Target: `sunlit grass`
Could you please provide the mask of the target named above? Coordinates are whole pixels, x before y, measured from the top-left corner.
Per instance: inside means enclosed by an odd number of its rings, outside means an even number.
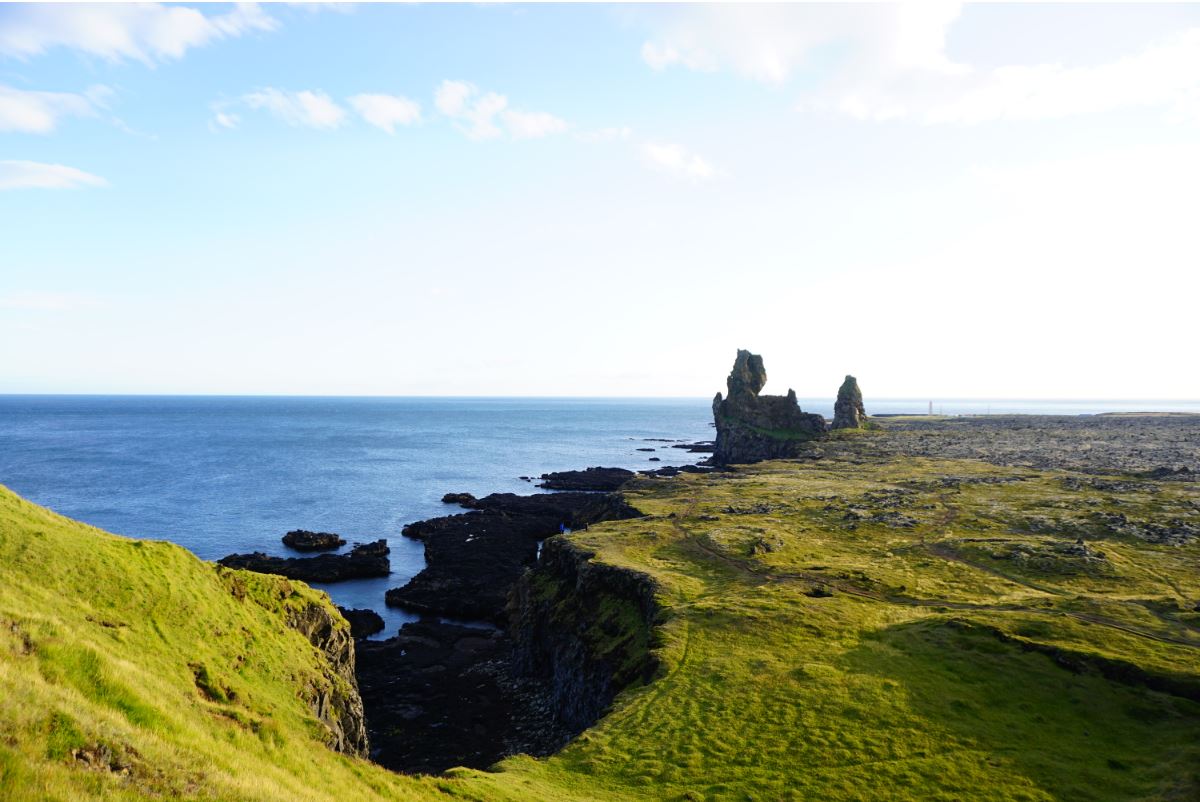
[[[658,583],[666,622],[654,640],[663,667],[655,681],[626,690],[607,717],[551,759],[510,758],[492,772],[458,770],[443,778],[408,779],[331,752],[298,690],[320,679],[320,658],[304,638],[281,625],[281,610],[326,599],[298,582],[218,569],[169,544],[123,540],[59,517],[4,491],[0,502],[0,799],[191,797],[246,800],[444,799],[511,800],[858,800],[1075,800],[1194,799],[1200,796],[1200,704],[1183,694],[1152,691],[1133,678],[1107,680],[1096,666],[1129,665],[1146,675],[1195,685],[1200,678],[1200,632],[1193,608],[1200,595],[1200,543],[1166,547],[1092,531],[1087,542],[1107,555],[1105,572],[1086,574],[1005,559],[998,544],[1072,542],[1077,534],[1027,530],[1031,516],[1063,522],[1064,532],[1093,510],[1118,509],[1131,517],[1163,521],[1195,510],[1195,490],[1165,483],[1158,493],[1067,490],[1059,474],[930,459],[856,463],[829,459],[814,464],[768,463],[727,476],[697,475],[640,482],[627,495],[648,518],[598,525],[572,536],[604,561],[649,573]],[[600,631],[636,626],[637,618],[614,606]],[[944,475],[976,480],[946,488]]]

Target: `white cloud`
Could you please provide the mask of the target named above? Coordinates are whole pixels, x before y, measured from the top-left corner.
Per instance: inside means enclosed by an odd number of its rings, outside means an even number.
[[[322,129],[334,129],[343,124],[346,116],[346,111],[322,91],[303,90],[298,92],[291,92],[270,87],[243,95],[242,102],[252,109],[264,109],[290,125]]]
[[[93,87],[83,94],[21,90],[0,84],[0,132],[47,133],[54,131],[60,118],[72,116],[93,116],[98,108],[102,108],[106,99],[111,92],[105,87]]]
[[[417,102],[402,96],[383,94],[359,94],[349,98],[348,102],[366,122],[391,134],[395,131],[397,125],[407,126],[421,121],[421,108]]]
[[[888,5],[860,5],[710,4],[681,6],[644,12],[655,33],[641,48],[642,59],[657,71],[676,65],[703,72],[727,68],[747,78],[770,83],[783,83],[819,48],[850,42],[857,44],[856,56],[860,61],[880,63],[883,67],[951,71],[959,69],[945,57],[944,42],[947,30],[959,13],[959,3],[929,2]]]
[[[707,160],[677,144],[644,143],[640,147],[640,152],[646,164],[654,169],[677,176],[697,181],[711,179],[717,175],[717,171]]]
[[[901,88],[886,80],[875,81],[845,93],[832,104],[837,111],[865,120],[911,119],[928,124],[972,124],[1000,120],[1044,120],[1137,107],[1164,107],[1174,119],[1200,119],[1200,28],[1184,31],[1139,53],[1098,65],[1070,67],[1060,64],[1014,65],[944,76]]]
[[[435,105],[439,112],[455,121],[456,126],[470,138],[478,140],[493,139],[502,136],[506,131],[512,139],[537,138],[564,132],[568,127],[566,121],[546,112],[530,112],[509,108],[507,96],[492,92],[483,93],[474,85],[465,81],[443,80],[435,92]]]
[[[505,96],[490,92],[483,94],[472,84],[461,81],[443,80],[435,92],[435,105],[439,112],[452,119],[456,120],[459,127],[470,138],[479,140],[497,138],[502,132],[493,119],[507,107],[508,100]]]
[[[1200,120],[1200,28],[1183,30],[1138,52],[1098,64],[1018,63],[981,69],[949,58],[945,43],[962,10],[959,3],[936,2],[889,5],[692,5],[642,12],[654,32],[641,48],[642,60],[657,71],[677,66],[700,71],[727,69],[750,79],[781,84],[819,60],[821,85],[803,94],[799,109],[827,112],[870,121],[910,120],[926,124],[973,124],[1001,120],[1045,120],[1123,109],[1161,107],[1171,121]]]
[[[87,186],[106,186],[107,182],[101,177],[64,165],[15,160],[0,161],[0,190],[29,189],[69,189]]]
[[[225,14],[206,15],[196,8],[149,3],[125,4],[31,4],[13,5],[5,9],[4,24],[0,26],[0,54],[22,58],[36,56],[56,47],[74,49],[112,61],[135,60],[148,64],[182,57],[188,50],[220,39],[237,37],[249,32],[273,30],[279,24],[256,4],[240,4]]]
[[[232,112],[225,111],[223,106],[214,103],[213,112],[213,118],[209,128],[215,130],[219,128],[229,130],[237,128],[240,124],[240,115]]]
[[[510,134],[515,139],[538,138],[554,134],[565,132],[568,126],[564,120],[546,112],[526,112],[515,110],[505,110],[503,114],[504,123]]]

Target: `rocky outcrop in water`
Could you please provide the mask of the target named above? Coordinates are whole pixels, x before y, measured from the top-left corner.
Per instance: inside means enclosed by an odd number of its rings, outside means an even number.
[[[615,491],[636,474],[632,471],[619,468],[589,467],[582,471],[576,470],[547,473],[541,475],[542,482],[536,486],[546,489],[574,491]]]
[[[306,530],[294,530],[285,534],[281,539],[284,544],[299,551],[317,551],[335,549],[345,545],[346,541],[337,534],[321,532],[313,532]]]
[[[287,625],[304,635],[312,645],[322,653],[329,666],[329,671],[319,678],[307,678],[300,693],[319,720],[328,728],[330,747],[340,752],[364,757],[369,749],[363,704],[357,683],[354,641],[349,628],[336,615],[331,607],[313,602],[287,612]]]
[[[369,609],[353,609],[338,607],[339,611],[350,625],[352,637],[357,640],[381,632],[385,627],[384,621],[379,614]]]
[[[467,619],[503,620],[508,591],[526,568],[536,560],[538,542],[559,533],[562,527],[576,529],[601,521],[635,517],[640,514],[615,494],[587,492],[569,492],[520,496],[513,494],[493,494],[470,502],[472,512],[411,523],[403,529],[403,535],[425,542],[426,567],[406,585],[386,592],[385,603],[416,611]]]
[[[861,392],[855,376],[847,375],[838,392],[834,408],[835,415],[831,428],[835,429],[865,428],[867,420]]]
[[[387,576],[390,572],[389,550],[386,540],[381,539],[372,543],[356,545],[349,553],[337,555],[329,554],[300,558],[287,558],[272,556],[261,552],[229,555],[218,561],[224,566],[284,576],[288,578],[308,582],[335,582],[349,579]]]
[[[806,443],[824,435],[826,427],[822,415],[802,412],[793,391],[789,390],[787,396],[762,396],[758,394],[765,385],[767,376],[761,357],[740,349],[727,381],[728,397],[717,394],[712,405],[717,433],[713,461],[720,465],[755,462],[768,459],[797,457]]]

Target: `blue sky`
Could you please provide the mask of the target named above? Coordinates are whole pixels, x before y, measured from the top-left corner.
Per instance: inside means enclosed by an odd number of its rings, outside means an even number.
[[[1200,398],[1193,360],[1199,255],[1195,222],[1200,166],[1200,6],[964,6],[926,3],[912,6],[282,5],[0,6],[0,392],[105,392],[554,395],[712,395],[740,346],[765,354],[773,391],[826,396],[852,371],[870,396]]]

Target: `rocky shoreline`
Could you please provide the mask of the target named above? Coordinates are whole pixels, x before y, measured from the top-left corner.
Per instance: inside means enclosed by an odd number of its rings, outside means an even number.
[[[407,583],[386,592],[386,603],[423,616],[386,640],[364,640],[383,628],[379,615],[369,610],[343,610],[357,641],[356,677],[373,761],[403,773],[438,773],[456,766],[484,769],[511,754],[549,755],[598,720],[623,688],[652,679],[657,669],[652,646],[662,617],[649,576],[591,561],[592,555],[558,534],[643,515],[621,496],[621,488],[634,479],[672,477],[684,472],[737,471],[739,464],[765,460],[874,462],[899,457],[976,459],[1001,465],[1126,475],[1135,483],[1194,481],[1200,473],[1200,416],[1174,415],[927,417],[868,418],[856,379],[848,375],[839,391],[834,422],[800,410],[794,396],[760,396],[766,377],[761,358],[741,350],[728,381],[729,396],[715,398],[716,442],[666,445],[712,456],[698,464],[635,471],[600,467],[543,474],[537,487],[550,491],[531,495],[447,493],[442,500],[464,511],[407,524],[402,535],[423,543],[426,566]],[[379,546],[386,564],[385,540],[346,554],[296,558],[233,554],[221,563],[321,582],[347,577],[357,570],[378,570]],[[848,532],[861,520],[906,528],[916,521],[892,507],[903,506],[900,489],[867,507],[848,507],[843,517]],[[1023,562],[1074,560],[1089,571],[1105,556],[1080,540],[1054,552],[1006,551],[1000,557]],[[1157,542],[1182,542],[1200,536],[1200,528],[1185,521],[1165,532],[1138,529],[1138,521],[1112,519],[1095,524]],[[730,507],[727,514],[764,512]]]
[[[404,625],[393,639],[359,642],[358,683],[366,711],[372,759],[384,766],[406,772],[436,773],[458,765],[483,769],[510,754],[548,755],[596,720],[630,676],[607,674],[599,650],[593,655],[577,639],[575,625],[559,632],[548,622],[552,611],[533,604],[529,582],[558,586],[569,562],[560,558],[559,538],[542,543],[564,531],[641,515],[611,489],[613,471],[573,472],[595,479],[591,484],[577,475],[570,480],[571,491],[529,495],[495,494],[479,499],[460,493],[447,494],[445,501],[466,507],[469,511],[406,525],[404,535],[425,543],[426,567],[408,583],[387,593],[387,603],[424,614],[420,621]],[[580,713],[564,714],[563,685],[568,685]],[[631,633],[636,641],[648,638],[652,624],[649,612],[640,633]],[[561,645],[547,653],[538,651],[557,641]],[[593,587],[598,602],[607,591]],[[612,593],[620,595],[630,591],[613,586]]]

